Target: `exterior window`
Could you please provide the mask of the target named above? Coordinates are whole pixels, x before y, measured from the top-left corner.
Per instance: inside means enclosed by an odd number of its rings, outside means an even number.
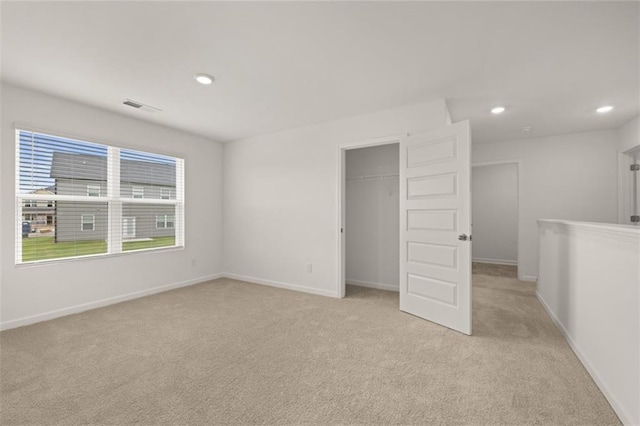
[[[15,225],[15,264],[42,262],[64,258],[117,254],[134,251],[184,246],[184,160],[160,154],[138,151],[24,130],[16,130],[17,163],[15,172],[16,180],[16,208],[18,220]],[[22,238],[32,232],[37,232],[39,238]],[[143,196],[146,188],[147,199]]]
[[[140,199],[144,198],[144,187],[132,187],[132,197],[135,199]]]
[[[156,215],[156,228],[160,229],[161,228],[174,228],[175,226],[175,216],[173,215]]]
[[[89,214],[85,214],[81,215],[81,230],[84,231],[94,231],[95,229],[95,215]]]
[[[87,196],[100,197],[101,193],[101,189],[100,185],[87,185]]]

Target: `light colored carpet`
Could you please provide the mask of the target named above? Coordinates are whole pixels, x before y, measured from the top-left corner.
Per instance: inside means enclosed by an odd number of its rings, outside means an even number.
[[[534,284],[517,282],[514,278],[474,275],[474,336],[469,337],[398,311],[398,293],[349,287],[347,299],[339,300],[222,279],[1,333],[1,424],[319,424],[620,424],[616,415],[534,297]]]

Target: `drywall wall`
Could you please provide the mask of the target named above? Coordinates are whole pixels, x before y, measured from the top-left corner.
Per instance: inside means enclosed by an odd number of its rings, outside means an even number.
[[[399,291],[399,143],[379,146],[346,150],[346,223],[344,236],[346,240],[346,283],[369,287]]]
[[[472,212],[473,234],[472,255],[473,261],[480,262],[517,265],[518,221],[518,165],[514,163],[482,166],[477,166],[472,168]]]
[[[640,228],[627,225],[606,225],[567,221],[540,221],[539,233],[540,245],[540,274],[537,287],[537,297],[561,331],[576,354],[593,378],[625,425],[640,425],[640,335],[638,285],[640,281]]]
[[[293,129],[225,144],[224,195],[224,256],[225,274],[250,281],[331,296],[339,297],[339,272],[338,249],[340,243],[338,203],[340,144],[406,133],[417,133],[446,124],[446,105],[443,100],[402,107],[326,123]]]
[[[535,280],[537,273],[537,219],[557,219],[596,222],[617,223],[617,138],[615,130],[580,133],[497,143],[483,144],[476,144],[472,146],[473,163],[513,160],[521,160],[520,179],[520,204],[519,245],[520,263],[518,272],[521,279]]]
[[[222,146],[207,139],[32,91],[5,84],[2,88],[1,156],[2,170],[0,192],[2,220],[2,256],[1,261],[2,327],[8,328],[91,308],[179,285],[184,285],[216,277],[222,270],[221,228],[222,224]],[[37,265],[14,266],[15,186],[15,140],[14,123],[24,123],[53,133],[57,132],[101,142],[185,158],[185,199],[186,221],[185,248],[181,249],[88,259],[82,259]]]

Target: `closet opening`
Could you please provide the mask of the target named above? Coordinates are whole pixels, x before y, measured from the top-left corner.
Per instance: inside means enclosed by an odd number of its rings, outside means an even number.
[[[342,147],[340,151],[342,168],[341,179],[341,196],[342,200],[341,217],[341,275],[339,279],[339,290],[341,297],[345,297],[362,287],[399,292],[399,137],[390,139],[373,141],[373,145]]]
[[[520,217],[521,209],[519,205],[520,183],[520,163],[516,161],[494,163],[474,164],[472,168],[472,224],[473,234],[472,259],[474,272],[500,276],[506,276],[520,279],[518,269],[520,248],[519,250]]]

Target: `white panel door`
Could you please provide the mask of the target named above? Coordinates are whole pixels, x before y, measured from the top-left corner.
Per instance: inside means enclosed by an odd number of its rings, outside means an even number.
[[[472,320],[471,283],[470,138],[469,122],[465,121],[405,138],[400,143],[400,310],[470,335]]]

